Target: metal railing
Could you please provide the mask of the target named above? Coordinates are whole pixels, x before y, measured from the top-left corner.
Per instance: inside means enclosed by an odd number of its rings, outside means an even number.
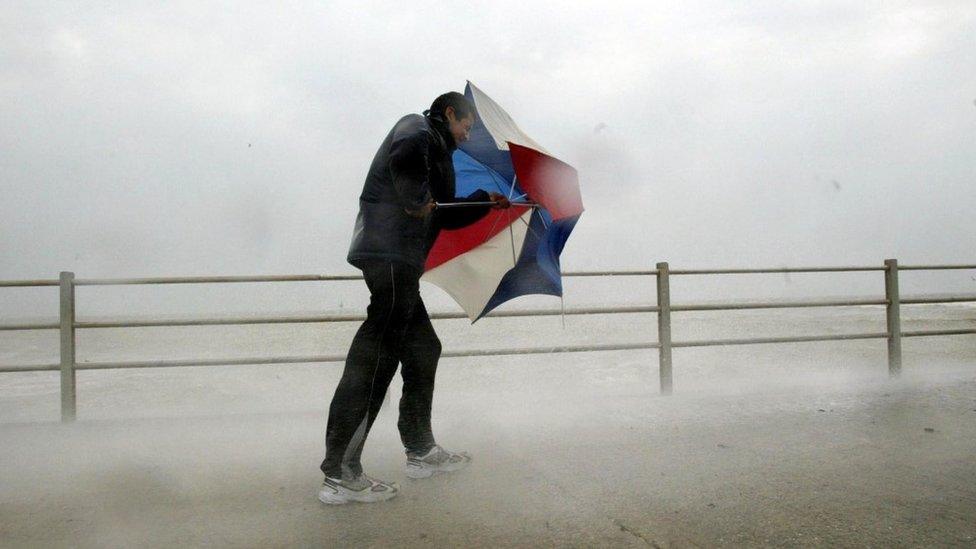
[[[976,329],[900,331],[900,308],[901,304],[919,304],[976,302],[976,296],[920,297],[901,300],[898,287],[898,272],[904,270],[976,269],[976,265],[929,265],[899,266],[896,259],[887,259],[883,266],[744,269],[695,269],[671,270],[667,262],[658,263],[653,270],[583,271],[563,273],[565,277],[656,276],[657,306],[583,307],[560,309],[528,309],[491,312],[490,318],[602,314],[657,313],[658,341],[491,349],[445,350],[441,357],[462,357],[645,349],[658,349],[660,390],[665,396],[673,391],[672,352],[674,348],[868,339],[887,339],[888,370],[891,376],[899,375],[902,365],[901,338],[906,337],[976,334]],[[60,364],[0,365],[0,373],[47,371],[61,371],[61,422],[70,422],[76,418],[76,371],[81,370],[198,366],[341,362],[346,355],[328,355],[113,362],[76,362],[75,329],[336,322],[362,321],[365,314],[329,314],[299,317],[231,317],[208,319],[80,322],[75,319],[75,287],[82,286],[310,281],[349,281],[363,278],[356,275],[232,276],[107,279],[76,279],[73,272],[61,272],[59,280],[26,280],[0,281],[0,287],[58,286],[60,290],[60,316],[58,322],[42,323],[0,324],[0,331],[56,329],[60,331]],[[858,306],[886,306],[886,332],[734,339],[671,341],[671,312]],[[866,299],[673,305],[670,296],[671,276],[732,274],[868,272],[884,272],[885,299]],[[430,315],[433,320],[468,318],[461,312],[436,312]]]

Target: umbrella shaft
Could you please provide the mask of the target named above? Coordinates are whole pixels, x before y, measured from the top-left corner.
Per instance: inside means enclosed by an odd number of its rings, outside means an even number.
[[[436,208],[447,208],[492,206],[497,203],[490,201],[480,201],[478,202],[466,202],[444,203],[436,203]],[[511,202],[511,206],[515,206],[535,208],[541,207],[539,205],[533,202]]]

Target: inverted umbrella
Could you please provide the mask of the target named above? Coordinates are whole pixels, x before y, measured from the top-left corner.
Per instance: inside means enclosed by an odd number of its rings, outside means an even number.
[[[464,94],[475,106],[478,115],[468,140],[456,150],[453,157],[458,195],[466,196],[479,189],[502,193],[514,202],[508,210],[493,210],[478,222],[462,229],[442,230],[428,257],[422,279],[439,286],[455,299],[473,322],[508,300],[528,294],[563,296],[559,257],[572,230],[583,211],[576,169],[553,157],[519,128],[505,111],[482,91],[468,81]]]

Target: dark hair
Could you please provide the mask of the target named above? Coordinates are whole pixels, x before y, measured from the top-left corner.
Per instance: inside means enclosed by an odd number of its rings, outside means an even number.
[[[470,115],[476,115],[474,106],[463,94],[453,91],[442,94],[433,101],[429,110],[430,115],[444,118],[447,107],[453,107],[455,114],[458,118],[465,118]]]

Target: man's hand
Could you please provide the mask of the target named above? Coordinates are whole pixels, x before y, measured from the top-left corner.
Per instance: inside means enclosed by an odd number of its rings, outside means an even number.
[[[489,197],[493,203],[492,208],[497,209],[505,209],[510,208],[511,204],[509,200],[505,195],[498,193],[493,192],[489,192]]]
[[[405,212],[409,215],[413,217],[422,219],[430,215],[433,210],[435,209],[436,205],[435,201],[432,198],[430,201],[423,205],[419,208],[414,210],[406,209],[405,208]]]

